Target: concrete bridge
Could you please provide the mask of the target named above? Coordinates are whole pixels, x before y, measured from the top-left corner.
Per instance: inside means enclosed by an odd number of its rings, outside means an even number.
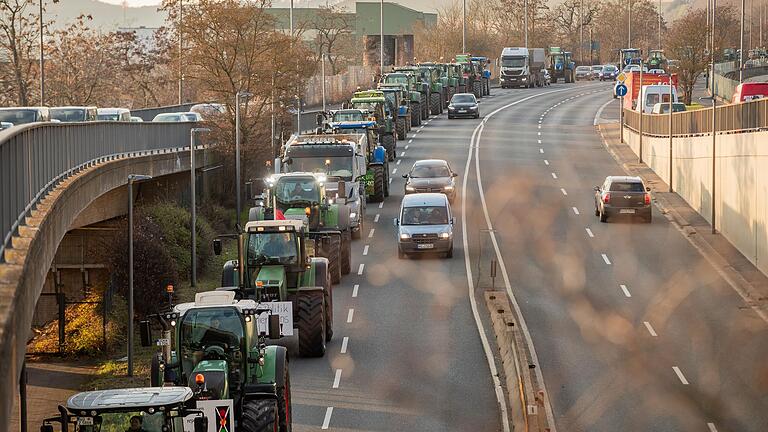
[[[125,214],[127,207],[127,179],[129,174],[151,175],[154,182],[189,182],[189,177],[179,173],[189,172],[191,151],[190,142],[192,123],[99,123],[88,124],[35,124],[0,132],[0,261],[0,418],[11,419],[13,402],[19,395],[19,384],[24,361],[27,341],[36,307],[49,270],[60,243],[69,230]],[[210,155],[203,146],[195,145],[196,168],[200,170],[211,164]]]

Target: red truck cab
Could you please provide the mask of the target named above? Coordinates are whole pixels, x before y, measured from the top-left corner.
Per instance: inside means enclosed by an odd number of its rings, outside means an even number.
[[[767,97],[768,97],[768,82],[748,82],[738,84],[732,98],[732,103],[737,103],[746,102]]]

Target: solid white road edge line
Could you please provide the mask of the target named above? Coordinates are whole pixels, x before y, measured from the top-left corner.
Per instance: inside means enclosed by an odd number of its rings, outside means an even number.
[[[342,371],[342,369],[336,369],[333,383],[332,388],[339,388]]]
[[[678,366],[673,366],[673,369],[675,373],[682,383],[684,385],[689,385],[689,383]]]
[[[511,289],[511,284],[501,252],[494,232],[490,231],[490,235],[506,287],[506,291],[519,319],[519,327],[523,333],[530,352],[532,361],[539,366],[534,371],[544,393],[544,406],[551,432],[557,431],[549,396],[543,377],[542,369],[525,320],[518,303]],[[479,145],[482,129],[487,121],[500,111],[531,99],[538,97],[570,90],[567,88],[535,94],[515,101],[503,106],[488,114],[476,128],[471,140],[465,172],[469,172],[469,168],[472,157],[472,147],[475,146],[475,159],[477,183],[487,227],[491,231],[492,226],[484,194],[479,168]],[[470,297],[476,322],[486,349],[487,342],[482,325],[477,314],[477,309],[474,298],[474,292],[468,251],[469,251],[466,227],[466,218],[462,216],[462,225],[465,262],[467,273]],[[462,215],[466,215],[466,187],[468,175],[465,175],[463,181],[462,206]],[[489,356],[489,346],[485,351],[496,383],[498,379],[497,374],[494,374],[495,366]],[[506,406],[502,404],[503,410],[501,415],[506,416]],[[504,422],[505,430],[508,426],[508,422]],[[499,390],[497,387],[497,399]]]
[[[599,120],[604,109],[608,105],[612,102],[613,102],[613,98],[600,107],[595,115],[593,124],[594,126],[598,125],[599,121]]]
[[[327,408],[321,429],[325,430],[329,428],[329,426],[332,414],[334,408],[332,407],[327,407]]]
[[[345,354],[347,352],[349,337],[344,336],[343,339],[341,348],[340,352],[341,354]]]
[[[643,323],[648,331],[652,337],[657,337],[658,335],[651,325],[648,321],[644,321]]]

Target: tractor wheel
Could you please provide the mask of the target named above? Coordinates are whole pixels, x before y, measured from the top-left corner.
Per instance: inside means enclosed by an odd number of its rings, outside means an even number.
[[[330,244],[328,248],[326,257],[329,259],[329,269],[331,276],[331,282],[334,284],[339,284],[342,276],[342,267],[341,263],[342,259],[341,244],[341,240],[340,236],[333,235],[330,239]]]
[[[290,432],[292,429],[292,407],[290,381],[289,363],[287,355],[283,357],[284,361],[283,368],[283,378],[282,385],[277,386],[278,423],[279,428],[277,429],[281,432]]]
[[[347,231],[342,231],[341,250],[341,269],[342,275],[348,275],[351,271],[351,234],[350,230],[345,230]]]
[[[277,405],[274,399],[254,399],[242,401],[242,415],[239,427],[245,432],[271,432],[276,430],[278,412]]]
[[[397,121],[396,122],[397,138],[403,141],[406,137],[406,119],[403,117],[398,117]]]
[[[298,341],[300,355],[304,357],[321,357],[325,354],[326,348],[325,337],[326,339],[326,325],[324,305],[324,294],[316,290],[314,291],[301,291],[296,295],[297,309],[297,327],[299,331]]]
[[[428,98],[425,96],[422,101],[421,103],[422,111],[422,120],[426,120],[428,119],[430,115],[429,102]]]
[[[411,105],[411,126],[419,126],[421,123],[421,107],[420,103],[416,102]]]
[[[382,202],[384,199],[384,166],[378,165],[371,167],[373,174],[373,185],[374,191],[371,197],[371,202]]]
[[[479,81],[475,81],[472,86],[473,92],[476,98],[478,98],[478,99],[482,97],[481,84]]]
[[[387,161],[395,161],[396,151],[395,152],[396,143],[395,136],[392,134],[386,134],[381,137],[382,146],[386,149],[387,155]]]
[[[430,111],[432,115],[437,115],[440,113],[441,97],[439,93],[432,93],[430,96]]]
[[[320,273],[316,274],[316,286],[323,287],[324,312],[325,314],[325,342],[331,342],[333,335],[333,286],[330,282],[330,276],[328,273],[328,269],[326,266],[321,275]]]
[[[384,193],[384,197],[389,197],[390,193],[389,188],[389,170],[388,165],[387,163],[384,167],[384,176],[383,181]]]
[[[164,377],[162,377],[162,373],[160,370],[160,358],[159,354],[153,354],[151,362],[150,383],[151,387],[159,387],[163,386]]]

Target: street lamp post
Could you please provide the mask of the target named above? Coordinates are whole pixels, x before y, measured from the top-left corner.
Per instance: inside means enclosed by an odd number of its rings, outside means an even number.
[[[528,36],[528,0],[524,0],[524,44],[527,52],[527,50],[529,45]]]
[[[580,36],[580,48],[579,46],[580,60],[581,64],[584,64],[584,39],[583,28],[584,24],[583,7],[583,0],[580,1],[580,6],[579,10],[580,14],[579,20]]]
[[[659,0],[658,15],[658,49],[661,50],[662,48],[662,5],[661,0]]]
[[[673,183],[672,185],[673,177],[673,116],[673,85],[671,71],[670,67],[669,74],[669,155],[668,153],[669,161],[668,166],[669,170],[668,181],[668,191],[673,193]]]
[[[643,62],[641,58],[640,63],[639,81],[640,85],[639,92],[639,97],[637,101],[637,107],[639,111],[639,163],[643,164],[643,118],[645,103],[645,96],[643,92]]]
[[[744,55],[744,32],[745,10],[745,0],[741,0],[740,38],[739,66],[739,82],[742,83],[743,81]],[[713,28],[714,26],[714,19],[713,21]]]
[[[628,0],[628,41],[627,48],[631,48],[631,38],[632,34],[631,30],[632,14],[632,0]]]
[[[196,180],[195,169],[196,165],[195,160],[195,152],[196,148],[195,143],[195,135],[199,133],[210,132],[210,129],[206,128],[192,128],[190,131],[190,186],[191,202],[190,206],[191,220],[191,287],[196,288]]]
[[[133,342],[134,302],[133,285],[134,277],[133,226],[133,183],[149,180],[153,177],[146,175],[129,174],[128,177],[128,226],[129,248],[129,276],[128,299],[128,334],[127,377],[133,377]]]
[[[179,52],[178,73],[178,103],[180,106],[183,102],[183,44],[182,31],[183,9],[183,0],[179,0],[179,27],[178,33],[179,43],[178,48]]]
[[[715,177],[716,173],[716,134],[717,132],[716,117],[717,102],[715,90],[715,52],[716,48],[715,43],[715,32],[716,10],[717,0],[712,0],[711,44],[711,72],[712,90],[711,94],[712,98],[712,180],[711,188],[712,190],[711,197],[711,233],[716,234],[716,181]]]
[[[245,97],[246,99],[253,96],[250,92],[238,91],[236,95],[235,115],[236,117],[235,133],[236,139],[235,143],[236,145],[236,190],[236,222],[238,226],[240,226],[241,208],[241,155],[240,149],[241,139],[241,127],[240,112],[241,98]]]
[[[43,0],[39,0],[39,20],[40,42],[40,55],[39,59],[40,77],[40,105],[45,107],[45,87],[44,82],[45,78],[44,63],[44,34],[43,11]]]
[[[466,10],[466,0],[463,0],[462,15],[463,15],[462,22],[462,53],[466,53],[467,52],[466,47],[466,19],[467,15]]]
[[[384,4],[383,0],[380,0],[380,75],[383,75],[384,71],[383,69],[384,67],[384,23],[383,25],[384,11],[383,13]]]
[[[326,88],[325,63],[325,59],[326,55],[325,53],[321,53],[321,65],[322,87],[322,111],[325,112],[326,110]]]

